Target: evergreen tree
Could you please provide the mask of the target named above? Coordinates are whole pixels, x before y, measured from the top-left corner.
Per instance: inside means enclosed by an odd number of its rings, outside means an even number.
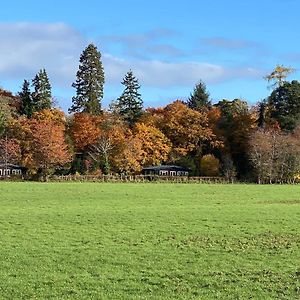
[[[32,115],[33,111],[34,110],[32,97],[30,89],[30,85],[29,81],[25,80],[24,79],[21,92],[19,92],[20,104],[20,112],[19,110],[20,115],[24,115],[28,117],[29,119]]]
[[[125,75],[125,77],[121,83],[125,86],[125,88],[121,96],[117,99],[116,108],[120,115],[122,115],[125,121],[132,125],[138,120],[142,113],[143,105],[143,101],[139,92],[140,86],[138,82],[138,79],[134,76],[131,70]]]
[[[268,104],[270,108],[271,114],[271,118],[279,122],[281,128],[288,131],[292,131],[300,122],[300,82],[294,80],[291,82],[286,81],[277,87],[271,94],[268,99]]]
[[[97,115],[101,113],[101,101],[103,97],[103,88],[105,80],[104,76],[104,72],[101,60],[101,55],[96,46],[90,44],[83,52],[80,57],[80,63],[79,68],[77,72],[76,78],[76,82],[71,85],[76,89],[76,96],[72,98],[72,105],[69,111],[70,113],[75,112],[84,112],[92,114]]]
[[[32,81],[32,86],[34,87],[34,91],[32,94],[32,96],[34,111],[39,111],[45,109],[50,109],[52,105],[51,85],[50,84],[48,76],[45,69],[41,69],[36,75]]]
[[[209,99],[209,93],[207,92],[205,83],[200,80],[198,84],[197,83],[187,102],[188,107],[195,110],[200,111],[204,111],[208,110],[211,106],[211,102]]]

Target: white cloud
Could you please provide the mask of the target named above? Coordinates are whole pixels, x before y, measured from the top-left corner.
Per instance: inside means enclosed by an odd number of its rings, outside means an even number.
[[[0,48],[0,78],[7,80],[17,80],[30,79],[42,68],[46,68],[53,86],[61,88],[70,88],[71,84],[75,79],[80,54],[87,44],[87,38],[73,28],[63,23],[0,23],[0,37],[1,41]],[[168,88],[175,87],[192,86],[201,79],[207,83],[217,83],[237,78],[260,78],[260,71],[246,67],[225,67],[220,65],[207,62],[188,61],[174,62],[167,62],[158,59],[154,60],[140,59],[134,58],[127,60],[114,56],[109,53],[103,53],[102,55],[106,76],[106,84],[109,86],[113,84],[120,83],[126,72],[131,68],[142,84],[149,87]],[[166,31],[161,30],[154,31],[138,38],[139,41],[145,39],[147,41],[153,38],[165,37],[174,33]],[[178,49],[168,47],[165,45],[162,50],[166,52],[174,51]]]
[[[177,63],[165,62],[157,60],[140,60],[130,61],[118,58],[108,54],[103,54],[103,62],[106,70],[107,82],[114,83],[119,83],[129,69],[132,69],[134,73],[141,83],[148,86],[164,87],[181,86],[192,86],[201,79],[202,80],[207,83],[217,83],[226,81],[232,79],[242,78],[253,79],[260,78],[262,73],[260,70],[248,67],[237,67],[227,68],[220,65],[201,62],[181,62]]]
[[[72,28],[62,23],[23,23],[0,23],[0,37],[1,41],[0,48],[0,77],[7,79],[15,79],[26,78],[38,72],[39,69],[46,68],[51,79],[56,84],[63,85],[70,80],[70,76],[74,77],[78,63],[78,58],[81,51],[86,42],[84,37],[78,32]]]

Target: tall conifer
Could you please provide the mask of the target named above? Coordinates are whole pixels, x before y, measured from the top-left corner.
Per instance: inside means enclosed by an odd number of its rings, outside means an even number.
[[[80,62],[76,77],[76,82],[71,85],[76,89],[76,95],[72,99],[72,105],[69,111],[70,113],[75,112],[84,112],[92,114],[97,115],[101,113],[101,103],[103,96],[103,88],[105,80],[103,67],[101,60],[101,55],[96,46],[90,44],[82,53],[80,57]]]

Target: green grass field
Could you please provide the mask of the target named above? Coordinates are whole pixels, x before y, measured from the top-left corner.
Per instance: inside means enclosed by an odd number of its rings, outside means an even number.
[[[2,183],[0,185],[0,299],[194,299],[300,299],[300,186],[215,185],[155,184],[51,183]]]

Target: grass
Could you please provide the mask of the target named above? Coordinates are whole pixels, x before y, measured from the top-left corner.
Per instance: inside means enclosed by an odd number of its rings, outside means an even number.
[[[0,190],[0,299],[252,299],[300,299],[300,186],[272,185],[239,185],[129,184],[81,183],[9,183],[1,182]]]

